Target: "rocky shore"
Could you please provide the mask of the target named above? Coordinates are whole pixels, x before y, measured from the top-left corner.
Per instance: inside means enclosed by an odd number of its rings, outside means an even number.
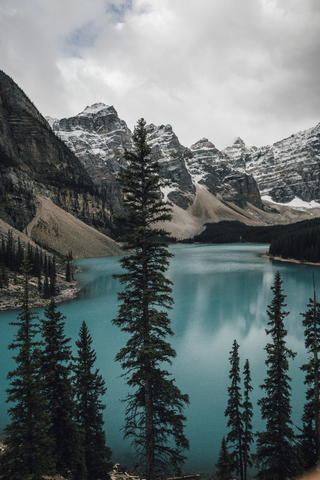
[[[9,279],[9,286],[0,289],[0,311],[18,309],[21,307],[21,300],[19,300],[22,290],[22,282],[23,280],[22,275],[16,275],[10,274]],[[74,299],[78,294],[80,290],[78,283],[74,280],[68,282],[64,279],[64,275],[58,272],[56,281],[58,294],[54,297],[56,303],[60,303],[66,301]],[[33,308],[39,308],[47,306],[51,299],[44,299],[38,289],[38,279],[34,277],[31,277],[29,282],[30,296],[30,306]]]
[[[303,261],[291,258],[283,258],[279,256],[274,256],[267,253],[266,253],[262,255],[260,255],[264,258],[268,258],[272,260],[284,262],[294,263],[298,264],[309,265],[320,266],[320,264],[319,263],[315,263]]]

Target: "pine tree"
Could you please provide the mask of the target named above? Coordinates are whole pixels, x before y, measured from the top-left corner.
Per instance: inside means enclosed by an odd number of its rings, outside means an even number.
[[[41,343],[35,338],[39,332],[38,317],[30,311],[29,302],[29,278],[31,265],[25,257],[22,268],[24,280],[22,299],[22,309],[16,322],[10,324],[19,328],[13,342],[9,346],[9,350],[17,350],[17,355],[13,357],[16,363],[16,369],[9,373],[7,377],[10,381],[10,386],[7,390],[8,396],[6,401],[13,405],[7,410],[12,421],[5,429],[5,443],[8,447],[1,457],[1,478],[5,480],[40,480],[44,474],[50,474],[54,471],[53,450],[53,445],[48,433],[48,429],[50,418],[47,412],[48,406],[46,399],[43,393],[43,382],[40,372],[40,351]]]
[[[233,462],[230,454],[228,451],[227,447],[227,443],[225,438],[223,435],[223,437],[219,454],[218,460],[216,463],[217,471],[216,469],[215,479],[218,480],[232,480],[231,472],[232,470],[232,464]]]
[[[45,299],[49,299],[50,297],[50,290],[48,278],[47,273],[45,276],[43,291],[43,296]]]
[[[56,270],[55,259],[54,257],[50,265],[50,285],[49,289],[50,293],[50,297],[56,296],[57,292],[56,274]]]
[[[76,410],[76,404],[74,400],[75,392],[71,381],[72,367],[71,363],[72,357],[71,353],[70,338],[66,338],[64,331],[64,322],[65,318],[60,312],[56,310],[56,305],[53,297],[45,311],[45,319],[41,320],[41,331],[44,342],[44,347],[42,355],[42,363],[41,372],[45,381],[44,392],[48,400],[48,407],[51,419],[49,430],[49,434],[54,441],[54,452],[56,460],[57,471],[62,475],[66,475],[69,470],[77,480],[82,480],[86,478],[86,471],[84,458],[83,439],[75,420]]]
[[[254,389],[251,385],[251,380],[249,360],[247,359],[245,363],[243,374],[244,376],[244,391],[243,414],[243,425],[244,429],[243,444],[243,462],[244,480],[247,480],[247,468],[253,466],[250,456],[250,446],[253,441],[252,425],[251,421],[253,416],[253,406],[250,400],[250,392]]]
[[[105,480],[109,478],[108,473],[111,468],[111,451],[106,445],[106,437],[103,427],[104,423],[102,411],[107,407],[101,402],[101,398],[106,392],[105,382],[99,372],[99,370],[94,370],[94,366],[96,359],[96,354],[92,347],[92,338],[85,322],[83,322],[79,334],[79,339],[76,343],[78,350],[74,366],[76,398],[77,400],[77,422],[79,427],[84,434],[83,440],[88,478],[91,480]]]
[[[283,310],[285,306],[280,272],[276,272],[274,284],[271,288],[273,292],[273,298],[271,303],[268,307],[267,313],[269,317],[267,335],[271,335],[272,343],[267,343],[265,349],[267,353],[267,358],[265,362],[267,366],[267,376],[260,388],[265,391],[265,397],[257,401],[261,411],[262,420],[266,420],[266,428],[264,432],[257,433],[257,452],[255,458],[259,471],[257,479],[266,479],[281,480],[294,477],[297,471],[295,447],[294,445],[295,437],[292,427],[290,394],[291,394],[290,378],[287,373],[289,368],[289,359],[294,358],[296,354],[286,346],[286,339],[287,332],[284,326],[284,319],[290,313]]]
[[[146,141],[147,134],[145,121],[140,119],[134,131],[133,137],[135,151],[125,151],[125,157],[128,162],[127,166],[119,175],[119,181],[123,189],[124,198],[123,203],[127,214],[119,218],[125,222],[124,249],[131,252],[120,260],[121,265],[127,272],[117,276],[125,289],[117,296],[122,303],[119,308],[118,317],[112,322],[131,335],[126,345],[116,356],[116,360],[120,361],[128,379],[128,385],[136,389],[134,393],[127,396],[125,436],[132,438],[147,480],[153,480],[156,472],[161,473],[168,467],[177,471],[184,460],[182,453],[189,445],[184,433],[185,417],[182,412],[184,407],[189,401],[188,396],[181,393],[162,366],[164,362],[171,364],[171,359],[177,355],[165,338],[173,334],[167,312],[173,302],[171,295],[171,283],[164,274],[168,267],[171,255],[168,251],[167,244],[159,239],[168,233],[163,229],[155,227],[156,222],[171,220],[170,208],[161,198],[160,186],[167,185],[159,174],[160,168],[159,163],[150,157],[151,150]]]
[[[68,257],[67,261],[66,270],[66,282],[71,282],[71,272],[70,261]]]
[[[225,411],[225,416],[229,417],[227,425],[230,429],[227,436],[227,442],[233,445],[232,459],[233,463],[232,469],[239,475],[241,480],[243,480],[243,442],[244,432],[242,408],[242,399],[240,383],[241,383],[239,361],[239,345],[235,339],[230,354],[230,361],[231,367],[229,375],[229,379],[231,379],[231,385],[228,389],[229,398],[227,407]]]
[[[305,467],[308,469],[316,466],[320,456],[320,414],[319,391],[319,378],[320,374],[319,370],[320,334],[320,305],[316,300],[315,284],[314,287],[314,294],[313,299],[309,298],[308,309],[303,315],[303,324],[305,328],[304,334],[305,338],[305,345],[310,357],[308,363],[304,364],[301,368],[306,374],[304,383],[308,386],[306,393],[306,401],[302,418],[303,426],[303,432],[301,438],[303,457],[305,460]]]

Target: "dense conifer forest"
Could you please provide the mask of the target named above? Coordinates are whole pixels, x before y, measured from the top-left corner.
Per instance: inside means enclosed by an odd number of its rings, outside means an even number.
[[[215,223],[210,223],[206,224],[206,229],[200,234],[191,239],[186,240],[186,242],[212,243],[216,244],[225,243],[237,243],[241,242],[256,243],[271,243],[275,240],[284,235],[295,235],[302,231],[320,228],[320,218],[309,220],[286,225],[258,226],[258,227],[246,225],[238,221],[223,221]]]
[[[272,240],[269,250],[270,255],[275,256],[280,256],[285,259],[294,259],[307,262],[318,263],[320,262],[320,226],[315,226],[312,228],[302,228],[289,234],[283,235],[276,239]]]
[[[3,480],[42,480],[43,476],[59,474],[67,478],[75,478],[79,480],[108,480],[110,467],[111,451],[105,444],[104,420],[101,412],[105,407],[100,400],[106,390],[104,380],[94,366],[96,355],[91,345],[92,339],[84,321],[77,342],[78,352],[76,358],[71,355],[71,339],[66,337],[64,333],[65,319],[57,309],[53,297],[44,313],[45,319],[40,319],[30,308],[29,284],[32,267],[25,254],[22,267],[24,281],[21,295],[22,307],[16,321],[11,323],[17,330],[8,348],[14,352],[15,368],[6,375],[11,384],[7,390],[7,401],[11,403],[8,412],[10,421],[6,427],[4,440],[5,448],[0,457],[0,475]]]
[[[8,230],[7,236],[2,236],[0,244],[0,289],[8,287],[10,282],[17,283],[17,276],[21,271],[25,254],[30,264],[30,276],[37,278],[38,287],[38,291],[42,298],[48,299],[54,296],[58,293],[57,282],[57,256],[47,253],[44,249],[37,246],[33,247],[30,243],[23,245],[19,239],[15,241],[11,230]],[[65,271],[65,278],[67,282],[71,282],[72,272],[70,263],[72,260],[72,253],[66,259],[59,259],[59,267]]]

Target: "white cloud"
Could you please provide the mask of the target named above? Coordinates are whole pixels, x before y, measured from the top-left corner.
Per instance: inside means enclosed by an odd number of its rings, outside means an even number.
[[[224,148],[240,135],[247,144],[261,145],[274,142],[297,131],[313,126],[320,121],[320,104],[319,85],[320,9],[318,0],[174,0],[117,0],[112,1],[94,0],[2,0],[0,7],[0,51],[2,62],[1,68],[12,77],[34,102],[42,114],[60,118],[76,114],[92,103],[101,102],[114,105],[120,115],[132,129],[137,119],[143,116],[150,123],[170,123],[184,145],[189,146],[200,138],[207,137],[220,148]]]

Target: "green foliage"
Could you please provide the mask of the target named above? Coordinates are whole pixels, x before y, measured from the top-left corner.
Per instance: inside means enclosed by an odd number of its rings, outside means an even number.
[[[280,236],[285,235],[289,238],[299,234],[302,230],[311,229],[319,230],[320,226],[320,218],[313,219],[286,225],[259,226],[259,227],[246,225],[238,221],[223,221],[215,223],[211,223],[205,224],[206,228],[201,234],[195,236],[193,241],[203,243],[237,243],[241,242],[264,243],[271,243],[271,245],[278,240]]]
[[[131,252],[120,260],[121,266],[127,271],[117,276],[125,289],[117,296],[121,302],[117,318],[112,322],[131,336],[126,345],[116,356],[116,360],[120,361],[128,379],[128,384],[137,390],[127,398],[125,436],[132,438],[141,466],[144,470],[147,480],[153,480],[156,471],[159,475],[169,469],[177,471],[184,460],[182,453],[189,445],[184,433],[185,418],[182,412],[184,406],[189,400],[187,395],[183,395],[170,378],[168,372],[161,367],[164,362],[171,364],[171,359],[177,355],[165,338],[173,334],[167,312],[173,302],[171,295],[171,283],[164,275],[169,265],[170,254],[165,242],[154,240],[167,235],[166,230],[154,226],[158,222],[170,220],[171,216],[169,205],[162,201],[160,187],[167,185],[159,174],[160,168],[159,163],[150,158],[150,148],[147,144],[145,122],[142,118],[135,128],[133,138],[135,148],[134,152],[125,151],[125,157],[128,163],[126,168],[120,172],[118,179],[123,189],[125,213],[117,218],[124,222],[125,234],[121,239],[124,244],[124,249]]]
[[[267,375],[260,388],[265,391],[265,396],[258,401],[261,411],[262,420],[266,420],[266,427],[265,431],[257,433],[257,452],[254,459],[259,469],[258,479],[272,478],[274,480],[281,480],[294,477],[298,470],[296,450],[294,445],[295,437],[292,427],[290,394],[291,394],[290,378],[287,373],[289,368],[289,359],[294,358],[296,354],[286,346],[286,339],[287,332],[284,326],[284,319],[289,313],[283,310],[285,297],[283,293],[280,273],[276,272],[274,284],[271,288],[273,292],[273,298],[271,303],[268,307],[267,313],[269,317],[268,325],[270,329],[266,329],[266,334],[271,336],[273,342],[266,345],[267,358],[265,362],[267,366]]]
[[[50,296],[51,297],[55,296],[57,294],[56,275],[56,271],[55,258],[53,258],[52,262],[48,265],[50,265],[49,269],[50,281],[50,286],[49,290]]]
[[[24,255],[26,255],[30,265],[30,275],[38,278],[38,288],[39,292],[42,292],[42,275],[46,275],[46,279],[44,287],[43,296],[47,299],[57,294],[56,273],[55,257],[51,258],[43,255],[42,250],[37,247],[34,248],[30,243],[23,248],[19,237],[17,242],[14,241],[12,230],[8,230],[7,237],[2,236],[0,247],[0,262],[1,266],[0,279],[0,288],[8,287],[9,281],[8,271],[18,273],[21,271]]]
[[[85,459],[89,480],[105,480],[109,478],[108,472],[111,470],[111,451],[106,445],[106,437],[103,428],[104,423],[102,412],[106,406],[101,402],[101,398],[106,392],[105,382],[99,372],[99,370],[94,370],[94,366],[96,359],[96,354],[92,347],[92,339],[87,326],[83,321],[79,334],[79,340],[75,343],[78,349],[77,356],[74,360],[75,387],[77,403],[76,412],[77,423],[80,429],[83,433],[83,443],[85,455]]]
[[[29,304],[29,289],[28,284],[31,267],[26,257],[23,262],[24,286],[22,296],[23,306],[16,322],[10,324],[19,328],[13,342],[9,346],[9,350],[16,350],[17,354],[13,357],[17,365],[15,370],[7,374],[10,381],[10,386],[7,390],[8,395],[7,400],[11,405],[8,412],[12,422],[5,428],[5,443],[8,447],[0,458],[1,464],[1,475],[4,480],[40,480],[44,474],[50,474],[54,471],[53,450],[53,443],[49,435],[48,429],[50,420],[47,401],[43,393],[43,378],[40,370],[41,360],[40,349],[42,345],[37,338],[39,328],[37,316],[30,311]]]
[[[71,380],[72,367],[71,363],[72,357],[71,353],[70,338],[66,338],[64,331],[64,322],[65,318],[56,310],[56,306],[53,297],[45,311],[45,319],[41,320],[42,327],[41,332],[44,342],[44,347],[41,360],[41,373],[45,383],[43,391],[48,401],[48,409],[51,421],[49,428],[49,433],[54,442],[54,456],[56,460],[56,466],[57,470],[61,475],[67,476],[69,469],[77,480],[82,480],[86,478],[86,471],[84,458],[83,439],[75,420],[76,414],[76,404],[74,398],[75,392]]]
[[[245,363],[243,372],[244,378],[244,386],[243,419],[244,434],[243,437],[243,454],[244,480],[247,480],[247,466],[252,467],[253,465],[250,455],[250,446],[253,442],[252,424],[253,410],[253,406],[250,400],[250,394],[253,389],[251,385],[251,380],[249,360],[247,359]]]
[[[66,267],[66,277],[65,277],[67,282],[71,282],[71,270],[70,261],[68,257]]]
[[[316,227],[300,229],[288,235],[283,235],[272,241],[269,250],[270,255],[276,256],[280,256],[283,258],[290,258],[315,263],[320,263],[320,226],[314,226]]]
[[[222,440],[218,460],[216,463],[217,471],[216,469],[215,479],[218,480],[232,480],[232,476],[231,474],[232,468],[232,464],[233,462],[230,453],[228,452],[226,439],[223,436]]]
[[[228,389],[228,404],[225,412],[225,416],[228,417],[228,421],[227,425],[230,430],[227,436],[227,442],[232,444],[233,448],[233,451],[231,455],[232,461],[232,472],[234,469],[239,476],[243,480],[243,443],[244,431],[242,407],[241,383],[239,361],[239,345],[235,339],[234,341],[229,359],[231,366],[229,377],[231,381],[231,385]]]
[[[302,419],[303,427],[300,437],[302,453],[306,469],[314,468],[317,464],[320,454],[320,413],[319,390],[319,363],[320,341],[320,305],[316,299],[316,294],[314,288],[314,298],[309,300],[307,311],[302,314],[306,349],[310,356],[307,363],[301,366],[301,370],[305,372],[305,385],[307,385],[306,398]]]

